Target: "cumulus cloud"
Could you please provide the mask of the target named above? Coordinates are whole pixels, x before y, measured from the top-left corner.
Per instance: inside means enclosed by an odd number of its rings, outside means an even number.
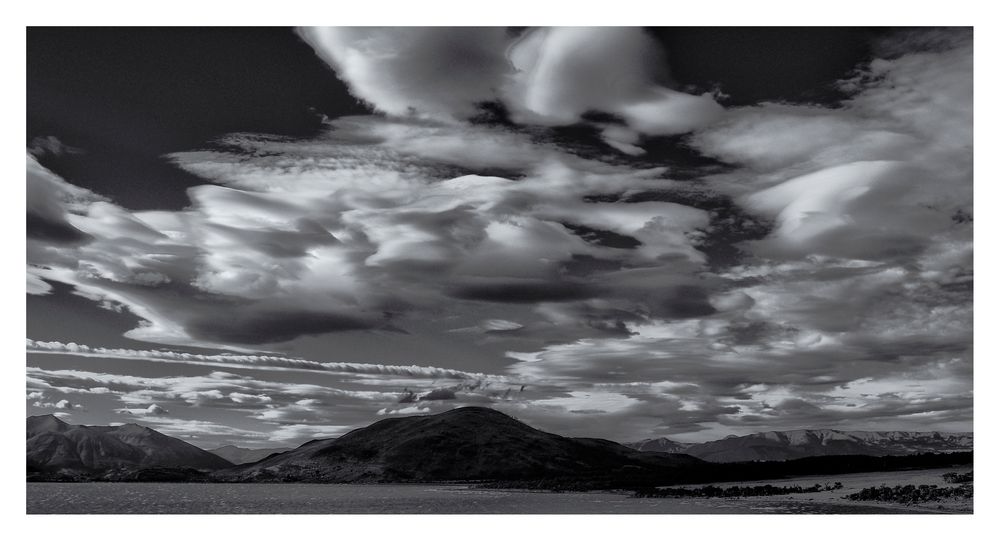
[[[38,408],[65,410],[82,409],[82,405],[75,404],[66,399],[62,399],[55,402],[45,402],[41,400],[36,400],[32,405]],[[32,394],[40,398],[44,395],[38,392],[32,392],[28,394],[30,401]]]
[[[500,28],[336,28],[300,28],[297,33],[340,75],[354,94],[373,105],[377,110],[397,116],[415,116],[453,121],[467,119],[483,113],[482,104],[500,100],[509,110],[514,122],[547,125],[566,125],[581,122],[585,114],[598,111],[622,117],[626,126],[605,125],[602,132],[609,145],[627,154],[640,154],[644,151],[637,145],[639,134],[666,135],[685,133],[712,123],[723,111],[710,94],[693,95],[673,90],[664,84],[669,78],[665,53],[656,41],[639,28],[587,27],[545,28],[528,30],[516,37]]]
[[[299,28],[298,33],[338,74],[349,86],[354,94],[370,103],[378,110],[395,115],[423,115],[439,119],[464,119],[477,113],[476,104],[495,100],[496,89],[507,67],[503,52],[507,41],[505,29],[499,27],[481,28],[458,27],[410,28],[361,28],[327,27],[323,28]]]
[[[620,115],[631,130],[650,135],[668,135],[688,132],[709,125],[721,115],[722,109],[710,95],[695,96],[669,89],[661,84],[668,76],[665,55],[656,42],[639,28],[609,27],[595,28],[568,27],[530,30],[511,46],[509,57],[515,71],[511,85],[503,90],[506,101],[512,108],[516,120],[553,124],[577,123],[586,112],[598,111]],[[633,151],[627,132],[612,128],[605,136]]]
[[[381,409],[376,412],[378,416],[399,415],[406,415],[427,414],[431,412],[431,409],[427,407],[409,406],[410,407],[396,408],[385,408]]]
[[[146,417],[147,416],[153,417],[164,416],[170,413],[168,410],[156,404],[151,404],[147,407],[143,408],[142,407],[136,408],[120,408],[115,411],[121,414]]]

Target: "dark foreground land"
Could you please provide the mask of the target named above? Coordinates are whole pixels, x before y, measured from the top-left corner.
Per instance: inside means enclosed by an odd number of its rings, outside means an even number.
[[[418,513],[431,514],[869,514],[927,513],[936,511],[842,501],[803,501],[760,498],[732,499],[666,499],[636,498],[622,491],[576,492],[555,493],[543,491],[478,489],[468,485],[386,484],[268,484],[86,483],[27,483],[27,513],[32,514],[384,514]]]
[[[626,491],[556,492],[507,489],[483,489],[464,484],[329,484],[271,483],[209,484],[175,483],[27,483],[27,513],[32,514],[201,514],[224,513],[259,514],[418,513],[604,514],[959,514],[972,512],[972,500],[961,498],[916,504],[881,501],[858,501],[844,497],[869,487],[921,485],[960,486],[941,481],[944,474],[964,473],[966,469],[933,469],[893,472],[797,477],[787,479],[715,485],[723,490],[737,485],[745,492],[754,487],[773,485],[811,487],[820,484],[823,491],[761,496],[728,497],[639,498]],[[696,492],[706,485],[686,485],[679,488]]]

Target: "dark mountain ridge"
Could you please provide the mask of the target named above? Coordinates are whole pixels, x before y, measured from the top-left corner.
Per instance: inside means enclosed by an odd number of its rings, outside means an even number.
[[[385,419],[337,438],[311,441],[293,450],[250,464],[215,472],[211,477],[223,481],[372,482],[427,482],[473,480],[501,480],[543,478],[568,478],[618,474],[639,475],[657,475],[702,462],[689,456],[639,452],[611,441],[585,438],[569,438],[537,430],[495,410],[477,407],[464,407],[439,414]]]
[[[71,425],[51,415],[27,417],[27,467],[29,472],[40,474],[75,474],[84,476],[112,471],[127,472],[158,468],[189,469],[199,471],[211,471],[233,466],[228,461],[181,440],[167,436],[149,428],[133,424],[114,426],[97,426]]]

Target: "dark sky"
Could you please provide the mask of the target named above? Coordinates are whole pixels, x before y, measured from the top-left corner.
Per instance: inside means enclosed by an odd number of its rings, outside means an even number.
[[[57,28],[31,28],[27,33],[27,139],[53,135],[67,145],[86,149],[86,153],[48,160],[45,165],[76,184],[94,190],[131,209],[180,209],[189,203],[183,190],[202,181],[167,163],[164,154],[198,147],[223,134],[246,131],[301,136],[314,134],[321,128],[321,115],[336,116],[365,113],[367,109],[354,98],[326,65],[289,28]]]
[[[810,27],[703,28],[685,27],[681,28],[659,28],[650,30],[669,52],[669,60],[672,74],[681,84],[707,88],[716,86],[729,96],[723,101],[728,105],[749,105],[765,101],[833,103],[844,98],[844,94],[836,89],[833,83],[871,57],[874,40],[887,34],[887,30],[878,28]]]
[[[29,28],[27,32],[28,266],[29,412],[53,411],[92,424],[138,420],[208,444],[279,445],[335,434],[383,416],[436,411],[462,404],[489,404],[551,431],[623,439],[665,435],[689,441],[768,429],[811,428],[964,430],[971,426],[971,32],[963,29],[781,28],[539,29]],[[400,403],[411,391],[428,400]]]
[[[164,154],[203,147],[216,137],[237,131],[299,136],[314,135],[321,127],[321,118],[366,113],[370,110],[357,100],[306,44],[287,28],[32,28],[27,31],[27,143],[36,137],[55,136],[68,146],[86,149],[86,153],[46,157],[41,163],[73,183],[108,196],[129,209],[180,209],[189,203],[184,190],[203,181],[166,162]],[[703,89],[719,88],[729,95],[725,104],[744,105],[765,101],[803,101],[829,103],[843,97],[831,84],[870,56],[876,30],[849,28],[683,28],[649,29],[668,50],[671,73],[678,84]]]

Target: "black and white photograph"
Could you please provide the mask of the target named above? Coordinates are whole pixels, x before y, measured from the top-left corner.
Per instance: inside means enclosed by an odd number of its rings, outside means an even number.
[[[663,16],[651,26],[26,26],[26,513],[30,515],[232,514],[783,515],[973,515],[973,77],[974,29],[970,26],[674,26]]]

